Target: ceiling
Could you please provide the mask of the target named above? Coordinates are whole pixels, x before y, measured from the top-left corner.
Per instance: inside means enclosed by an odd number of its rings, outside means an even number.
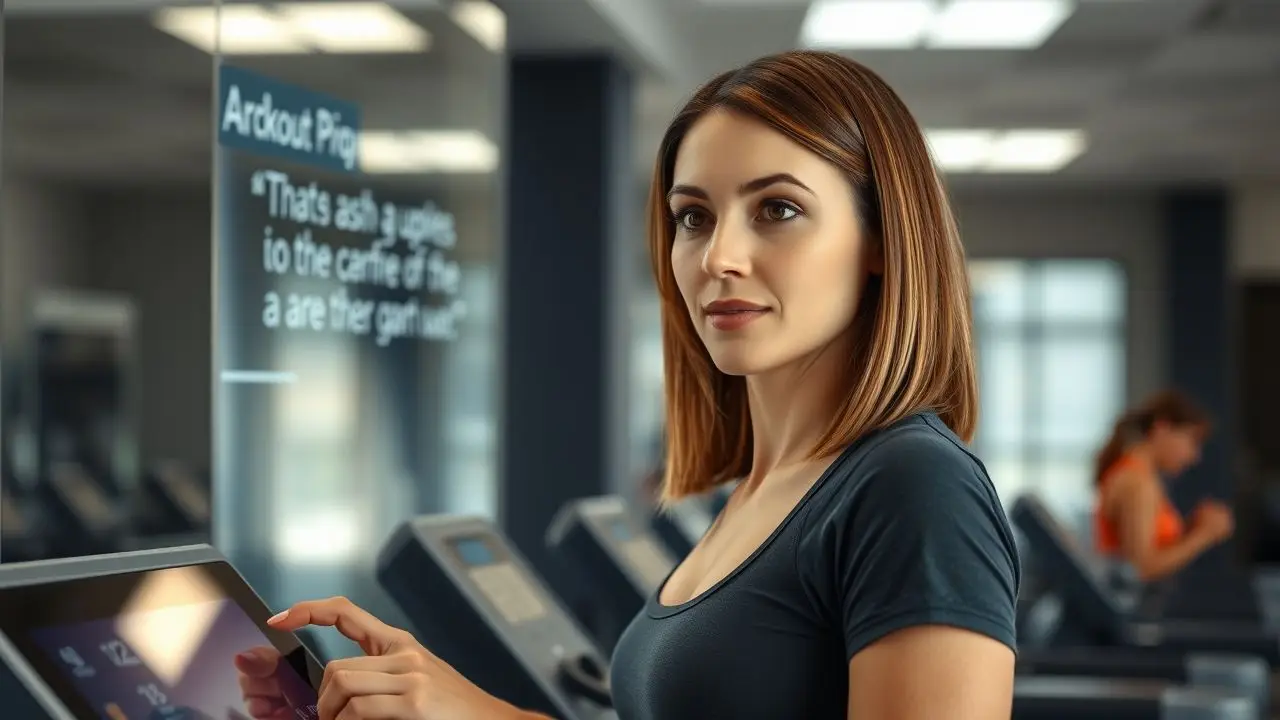
[[[3,158],[7,173],[82,184],[208,181],[212,160],[214,62],[210,55],[153,28],[147,10],[6,13]],[[366,129],[446,128],[479,130],[495,141],[501,138],[504,61],[457,28],[441,10],[405,10],[405,14],[432,33],[432,52],[400,55],[301,55],[231,58],[228,62],[360,104]]]
[[[1115,180],[1150,182],[1280,177],[1280,0],[1080,0],[1078,10],[1041,48],[1027,51],[860,50],[850,54],[879,72],[902,94],[924,127],[1079,128],[1090,138],[1086,153],[1048,182],[1082,183]],[[3,158],[7,172],[87,184],[207,181],[211,164],[213,62],[209,55],[152,28],[148,15],[163,0],[6,0]],[[637,70],[635,166],[638,177],[648,172],[656,143],[672,113],[700,81],[759,56],[795,47],[807,5],[803,0],[505,0],[510,47],[514,52],[615,51]],[[393,4],[434,34],[432,51],[414,55],[318,55],[233,59],[235,63],[362,104],[367,128],[476,127],[496,140],[502,134],[503,60],[463,33],[439,6],[451,0],[397,0]],[[1001,178],[961,178],[962,182],[1001,182]]]
[[[1058,182],[1090,182],[1112,179],[1158,182],[1280,177],[1280,0],[1081,0],[1075,12],[1041,48],[1027,51],[946,50],[860,50],[847,53],[880,73],[903,97],[926,128],[1056,128],[1084,130],[1089,140],[1086,152],[1051,180]],[[684,77],[646,82],[639,101],[643,133],[636,150],[648,161],[672,112],[699,81],[765,54],[787,50],[796,44],[808,5],[804,0],[671,0],[672,24],[698,52],[692,71]]]

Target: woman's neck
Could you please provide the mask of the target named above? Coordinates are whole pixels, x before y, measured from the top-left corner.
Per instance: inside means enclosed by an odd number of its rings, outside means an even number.
[[[748,376],[746,381],[753,436],[753,454],[751,470],[744,481],[749,487],[763,481],[765,477],[778,470],[812,460],[811,454],[827,433],[848,394],[848,360],[851,350],[845,341],[829,345],[813,355],[764,374]]]

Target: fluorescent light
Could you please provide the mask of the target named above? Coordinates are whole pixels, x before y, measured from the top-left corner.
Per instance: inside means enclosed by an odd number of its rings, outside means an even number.
[[[848,49],[909,49],[923,46],[934,49],[1026,49],[1040,46],[1070,17],[1076,5],[1071,0],[889,0],[815,0],[810,6],[802,24],[800,41],[803,46]]]
[[[988,130],[938,130],[927,132],[927,139],[936,163],[945,170],[957,172],[967,172],[976,170],[984,164],[989,156],[996,134]]]
[[[1025,49],[1039,47],[1069,18],[1075,5],[1067,0],[954,0],[938,13],[929,29],[926,40],[926,47],[941,49]]]
[[[1045,130],[1019,130],[1005,133],[994,145],[985,168],[988,172],[1054,172],[1064,167],[1083,153],[1086,146],[1084,134],[1079,131]]]
[[[315,52],[352,53],[423,52],[429,48],[431,38],[428,32],[383,3],[301,3],[276,5],[274,10],[256,5],[225,5],[220,12],[215,8],[168,8],[157,11],[153,20],[157,28],[211,54],[220,51],[227,55],[271,55]]]
[[[500,154],[496,145],[481,133],[473,130],[445,130],[439,131],[362,132],[360,151],[361,169],[370,174],[397,173],[401,174],[420,173],[491,173],[497,169]]]
[[[506,17],[502,10],[488,0],[460,0],[452,6],[451,14],[455,23],[491,52],[500,53],[504,52],[506,37]]]
[[[295,35],[324,53],[409,53],[426,51],[430,44],[430,34],[384,3],[357,3],[292,3],[278,6],[278,13]]]
[[[899,49],[918,46],[937,10],[932,0],[816,0],[809,7],[801,29],[801,44],[807,47]]]
[[[157,11],[153,21],[157,28],[210,54],[218,52],[229,55],[254,55],[306,53],[310,49],[294,37],[273,14],[259,6],[249,5],[229,5],[222,8],[220,14],[217,9],[206,7],[166,8]]]
[[[948,129],[927,131],[926,136],[937,165],[942,172],[965,173],[971,172],[992,173],[1050,173],[1059,171],[1082,154],[1087,146],[1085,134],[1077,130],[1026,129],[1002,131],[982,129]]]

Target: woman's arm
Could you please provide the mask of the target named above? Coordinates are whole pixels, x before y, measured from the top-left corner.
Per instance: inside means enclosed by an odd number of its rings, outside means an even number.
[[[1150,478],[1133,471],[1114,478],[1115,505],[1113,517],[1118,526],[1121,554],[1134,567],[1143,583],[1165,578],[1179,571],[1193,559],[1215,544],[1218,538],[1203,528],[1194,526],[1175,544],[1163,548],[1156,545],[1156,522],[1162,499],[1159,486]]]
[[[1004,720],[1011,717],[1015,658],[1008,646],[989,637],[970,631],[948,626],[933,625],[911,627],[889,635],[858,653],[849,662],[849,691],[847,717],[851,720],[934,720],[941,717],[950,720]]]

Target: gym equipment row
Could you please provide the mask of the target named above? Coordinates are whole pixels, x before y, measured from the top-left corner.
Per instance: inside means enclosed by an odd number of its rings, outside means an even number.
[[[0,704],[20,718],[195,718],[236,716],[243,704],[236,667],[227,659],[250,652],[285,658],[277,678],[294,709],[313,713],[322,666],[294,634],[276,632],[265,624],[271,611],[224,558],[206,545],[0,567]],[[397,527],[377,559],[378,580],[410,619],[421,642],[486,690],[518,705],[566,720],[610,720],[617,717],[611,706],[607,657],[610,640],[594,638],[491,523],[478,518],[427,515]],[[1198,657],[1172,651],[1165,663],[1183,669],[1177,678],[1136,678],[1088,672],[1051,674],[1022,665],[1015,690],[1014,718],[1159,718],[1165,720],[1242,720],[1265,717],[1258,700],[1269,691],[1266,664],[1251,657],[1222,655]],[[602,614],[629,618],[675,566],[675,557],[645,525],[634,520],[621,500],[606,498],[571,503],[548,529],[548,545],[567,567],[577,568]]]
[[[211,514],[207,480],[179,462],[159,462],[148,468],[135,492],[125,496],[114,494],[85,465],[64,461],[51,466],[43,483],[23,493],[16,483],[0,481],[0,508],[3,512],[0,558],[9,563],[189,544],[208,539]]]
[[[1144,649],[1178,653],[1199,652],[1245,653],[1262,658],[1273,668],[1280,667],[1280,633],[1259,622],[1185,618],[1164,619],[1147,615],[1135,615],[1135,601],[1110,592],[1096,571],[1096,563],[1074,543],[1070,535],[1054,518],[1042,502],[1032,496],[1024,496],[1015,501],[1010,518],[1026,540],[1024,551],[1041,570],[1040,579],[1046,583],[1045,594],[1062,607],[1055,622],[1043,622],[1031,642],[1053,642],[1055,637],[1102,647]]]

